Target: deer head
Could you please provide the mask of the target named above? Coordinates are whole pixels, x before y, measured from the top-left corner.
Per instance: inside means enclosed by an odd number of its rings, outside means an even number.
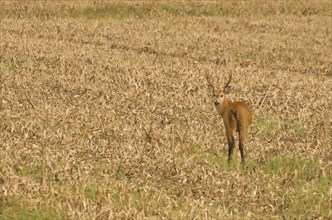
[[[229,85],[231,81],[233,75],[229,74],[229,78],[227,82],[224,86],[223,88],[215,88],[211,82],[210,80],[210,76],[208,75],[206,75],[206,77],[208,85],[208,92],[212,94],[214,99],[214,105],[216,106],[223,102],[225,98],[225,95],[229,94],[231,91],[231,86]]]

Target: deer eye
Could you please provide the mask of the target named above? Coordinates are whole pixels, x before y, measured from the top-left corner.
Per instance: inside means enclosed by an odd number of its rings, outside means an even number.
[[[223,95],[220,95],[220,97],[223,97]]]

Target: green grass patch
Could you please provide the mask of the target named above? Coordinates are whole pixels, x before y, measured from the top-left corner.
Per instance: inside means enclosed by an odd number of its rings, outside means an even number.
[[[281,170],[283,163],[283,158],[278,157],[276,158],[272,158],[268,163],[266,167],[267,171],[271,174],[276,174],[281,172]]]
[[[86,189],[84,192],[85,197],[93,200],[96,198],[97,194],[97,190],[96,188],[92,188],[90,189]]]
[[[226,1],[215,3],[204,4],[194,3],[157,3],[153,1],[137,4],[122,3],[120,0],[115,2],[106,4],[91,3],[91,5],[81,7],[79,4],[75,8],[69,7],[62,7],[58,5],[50,3],[45,6],[31,4],[28,6],[19,8],[9,7],[0,9],[0,19],[10,17],[63,17],[86,18],[90,19],[111,18],[116,19],[135,18],[142,19],[161,16],[165,15],[170,16],[192,16],[221,17],[237,17],[260,16],[262,17],[278,15],[286,15],[307,16],[318,15],[331,16],[331,5],[326,2],[323,4],[313,4],[309,6],[307,4],[287,2],[280,2],[276,4],[261,5],[257,3],[253,3],[249,2],[245,3],[230,3]]]
[[[3,220],[9,220],[13,219],[22,220],[51,220],[56,219],[58,220],[65,219],[64,216],[58,215],[57,215],[49,210],[45,210],[37,209],[37,210],[29,208],[29,204],[21,198],[14,196],[10,197],[9,197],[5,203],[0,203],[0,219]],[[0,197],[1,201],[3,201],[4,200]]]
[[[258,134],[263,137],[270,137],[276,134],[277,129],[279,126],[278,120],[277,120],[270,115],[268,114],[263,115],[258,117],[257,116],[256,123],[259,129],[259,133]]]
[[[84,190],[84,196],[89,199],[93,199],[92,200],[96,199],[98,191],[97,186],[92,186],[88,187],[88,188]]]
[[[159,12],[161,14],[166,14],[174,16],[184,15],[197,16],[219,16],[221,15],[221,11],[214,7],[204,7],[190,6],[172,5],[168,4],[165,4],[158,7],[157,8],[157,12]]]
[[[301,218],[306,218],[306,216],[311,215],[328,216],[330,209],[330,205],[328,201],[330,196],[328,192],[330,186],[331,176],[321,178],[317,178],[309,183],[311,184],[305,184],[309,182],[301,183],[303,184],[298,184],[294,191],[286,195],[286,200],[287,208],[285,211],[285,215],[286,219]]]
[[[322,164],[317,163],[316,161],[298,157],[277,156],[272,158],[264,164],[260,164],[255,168],[262,170],[269,176],[276,181],[273,185],[278,185],[282,190],[279,195],[283,197],[283,214],[286,219],[300,218],[306,218],[306,216],[329,216],[329,193],[332,176],[331,175],[331,166],[326,167],[327,172],[321,172]]]
[[[121,201],[120,195],[118,191],[113,191],[109,193],[110,195],[111,200],[116,204],[120,205]]]
[[[87,8],[83,10],[74,10],[69,13],[70,18],[71,17],[82,17],[90,19],[101,18],[105,18],[110,17],[115,19],[136,18],[140,19],[149,17],[154,9],[147,7],[142,7],[126,6],[110,5],[110,6],[95,8]]]
[[[119,191],[119,189],[111,188],[109,191],[109,195],[115,206],[115,208],[119,208],[124,205],[127,206],[135,207],[140,210],[141,209],[143,208],[144,204],[144,199],[140,193],[135,191],[129,194],[121,194]]]
[[[34,169],[27,169],[23,164],[19,166],[15,166],[15,171],[17,176],[22,177],[27,177],[36,182],[40,182],[42,178],[42,171],[40,167],[34,167]],[[21,157],[22,160],[31,161],[33,160],[33,157],[30,155],[26,154],[26,155]]]
[[[298,122],[296,122],[292,124],[292,129],[293,129],[295,134],[297,137],[301,137],[302,138],[307,136],[308,135],[308,131],[307,130],[302,123]]]
[[[255,161],[251,161],[248,157],[244,164],[242,163],[241,158],[242,157],[235,155],[237,153],[235,152],[234,151],[233,156],[230,162],[228,162],[228,155],[219,156],[215,155],[214,154],[211,158],[212,162],[213,163],[220,167],[227,172],[237,170],[235,171],[241,172],[245,172],[249,170],[256,170],[257,168],[257,164]],[[235,149],[234,149],[235,151],[237,150]]]
[[[90,180],[87,184],[87,186],[84,190],[84,196],[89,199],[94,200],[99,199],[97,198],[101,195],[98,193],[98,189],[101,187],[99,183],[96,179],[94,179]]]
[[[228,158],[224,156],[214,156],[212,159],[215,164],[221,167],[227,167],[228,165]]]
[[[296,174],[298,180],[303,181],[310,181],[316,178],[317,174],[318,173],[320,169],[320,165],[314,161],[302,158],[294,158],[278,156],[278,157],[271,158],[267,163],[265,168],[267,172],[268,173],[273,174],[280,175],[283,173],[292,173]]]

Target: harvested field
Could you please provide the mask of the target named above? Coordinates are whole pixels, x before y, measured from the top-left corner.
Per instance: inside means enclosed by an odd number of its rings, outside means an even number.
[[[332,1],[274,2],[261,4],[256,1],[241,2],[229,1],[196,3],[169,1],[159,3],[128,1],[124,2],[82,1],[14,1],[1,1],[0,12],[0,219],[194,219],[332,219],[332,189],[332,54]],[[220,86],[227,78],[229,73],[233,74],[231,99],[247,101],[254,114],[246,150],[246,165],[242,167],[237,146],[231,164],[227,163],[227,143],[222,119],[213,108],[211,98],[207,94],[205,76],[208,72]]]

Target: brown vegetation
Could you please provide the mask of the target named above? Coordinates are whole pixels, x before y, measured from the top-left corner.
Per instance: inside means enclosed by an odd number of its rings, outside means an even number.
[[[148,3],[127,2],[127,4],[79,1],[3,1],[0,7],[0,219],[94,219],[103,219],[120,217],[135,218],[207,219],[254,218],[332,218],[331,205],[332,88],[331,31],[331,1],[283,2],[257,4],[253,1],[194,4]],[[246,99],[255,115],[249,134],[245,170],[236,162],[228,166],[223,124],[219,115],[215,112],[207,95],[205,76],[208,72],[221,82],[225,81],[229,73],[233,74],[233,88],[232,99]],[[238,160],[239,155],[237,150],[233,160]]]

